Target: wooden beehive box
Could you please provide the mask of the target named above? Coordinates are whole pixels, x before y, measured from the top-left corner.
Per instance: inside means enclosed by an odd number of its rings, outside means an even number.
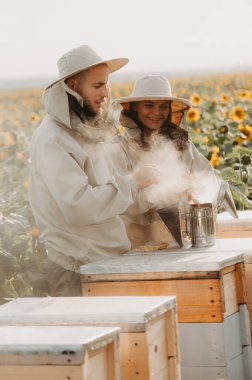
[[[125,380],[131,379],[149,379],[153,380],[160,379],[167,379],[171,380],[180,379],[180,373],[179,352],[177,330],[176,297],[167,297],[71,297],[65,298],[61,297],[51,298],[21,298],[10,302],[0,307],[0,325],[25,325],[71,325],[120,326],[120,350],[121,378]]]
[[[212,380],[219,377],[231,380],[237,379],[244,380],[250,377],[250,342],[242,330],[241,306],[246,309],[246,295],[244,271],[244,259],[243,252],[249,251],[249,239],[217,239],[215,246],[204,248],[193,248],[185,249],[177,248],[151,253],[130,253],[117,258],[105,260],[81,267],[83,296],[95,296],[108,295],[176,295],[177,299],[181,356],[181,371],[183,380]],[[215,352],[217,356],[215,362],[209,355],[209,347]],[[232,344],[233,350],[227,351],[227,345]],[[246,324],[250,325],[247,317]],[[240,338],[231,340],[235,336]],[[189,359],[194,355],[194,360]],[[248,343],[243,344],[246,339]]]
[[[72,326],[0,326],[0,378],[4,380],[96,380],[120,380],[119,363],[119,328],[113,327],[94,327]]]
[[[244,211],[238,211],[238,219],[233,218],[228,212],[224,212],[217,215],[216,230],[216,236],[219,238],[252,238],[252,210],[248,210]]]

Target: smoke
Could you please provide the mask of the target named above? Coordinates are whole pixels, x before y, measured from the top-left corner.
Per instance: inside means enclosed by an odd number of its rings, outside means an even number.
[[[139,147],[137,151],[139,163],[138,167],[144,164],[155,164],[161,169],[161,178],[159,183],[150,186],[144,190],[147,200],[157,208],[167,207],[174,203],[215,203],[219,187],[218,182],[213,172],[201,171],[190,174],[188,168],[188,164],[183,162],[179,157],[181,153],[177,151],[173,143],[155,136],[156,141],[151,151],[142,151],[139,158]]]

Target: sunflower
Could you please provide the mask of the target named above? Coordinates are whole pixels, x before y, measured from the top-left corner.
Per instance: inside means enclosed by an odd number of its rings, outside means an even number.
[[[226,104],[228,102],[229,98],[225,93],[222,93],[220,96],[221,105],[222,104]]]
[[[248,100],[250,96],[250,95],[249,91],[245,90],[241,90],[243,91],[238,92],[238,97],[242,100]]]
[[[221,125],[223,126],[219,127],[219,131],[222,135],[223,134],[227,133],[229,129],[227,125]]]
[[[219,155],[217,154],[219,153],[212,152],[210,160],[211,165],[214,167],[218,166],[220,162],[221,159]]]
[[[243,142],[247,139],[239,135],[238,135],[234,138],[233,145],[236,145],[243,144]]]
[[[239,131],[243,133],[247,138],[247,140],[252,141],[252,127],[248,124],[239,124],[238,127]]]
[[[233,107],[231,112],[230,117],[233,121],[239,122],[243,122],[246,116],[246,113],[242,107],[235,106],[237,107]]]
[[[214,153],[218,154],[220,151],[219,147],[215,145],[215,146],[212,147],[211,151]]]
[[[190,98],[191,101],[194,106],[196,106],[200,104],[202,100],[201,99],[200,95],[198,94],[192,94]]]
[[[200,116],[200,112],[197,110],[193,108],[192,108],[187,112],[186,119],[189,122],[195,122],[199,120]]]

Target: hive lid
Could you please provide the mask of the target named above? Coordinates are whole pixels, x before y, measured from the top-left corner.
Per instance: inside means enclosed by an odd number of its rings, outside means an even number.
[[[20,364],[24,365],[49,364],[74,365],[83,363],[86,351],[94,351],[118,339],[119,328],[115,327],[58,326],[0,326],[0,365]]]
[[[10,302],[0,307],[0,326],[5,324],[12,325],[64,325],[69,324],[73,325],[108,326],[118,326],[124,331],[145,331],[147,327],[147,323],[151,320],[171,309],[175,308],[176,300],[175,296],[128,296],[120,297],[109,296],[105,297],[66,297],[20,298]]]

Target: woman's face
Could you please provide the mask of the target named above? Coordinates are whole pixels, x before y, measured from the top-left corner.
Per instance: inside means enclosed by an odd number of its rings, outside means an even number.
[[[160,129],[166,120],[168,116],[169,112],[169,105],[168,101],[164,100],[145,100],[147,101],[142,101],[136,102],[135,109],[137,113],[139,119],[144,126],[149,132]]]

